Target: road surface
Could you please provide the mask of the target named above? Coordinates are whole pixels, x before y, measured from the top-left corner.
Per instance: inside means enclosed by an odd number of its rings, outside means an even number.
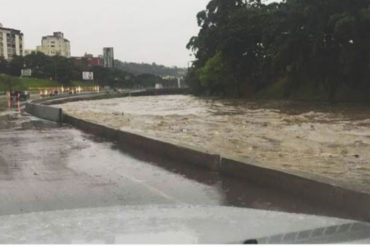
[[[143,156],[132,156],[118,149],[114,144],[84,133],[69,126],[38,119],[25,113],[18,113],[18,109],[0,112],[0,215],[4,215],[55,210],[116,206],[177,205],[222,205],[314,214],[345,217],[346,215],[331,209],[322,208],[296,198],[269,189],[257,187],[235,178],[223,177],[216,173],[186,164],[181,164]]]

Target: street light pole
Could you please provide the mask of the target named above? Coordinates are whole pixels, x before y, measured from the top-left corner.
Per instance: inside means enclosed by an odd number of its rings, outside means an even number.
[[[57,81],[57,75],[56,68],[56,64],[55,57],[53,57],[54,63],[54,80]]]

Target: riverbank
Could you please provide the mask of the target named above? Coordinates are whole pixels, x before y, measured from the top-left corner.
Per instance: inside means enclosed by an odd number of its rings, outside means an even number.
[[[180,143],[196,147],[202,147],[216,153],[255,160],[269,167],[287,170],[297,170],[330,178],[366,190],[370,189],[370,153],[368,152],[370,143],[370,118],[360,106],[343,108],[335,108],[328,106],[304,112],[300,107],[289,107],[289,102],[271,102],[262,104],[257,102],[248,102],[240,100],[215,100],[175,95],[177,96],[132,97],[94,101],[69,103],[60,105],[66,113],[86,120],[96,122],[107,126],[155,137],[165,141],[175,140]]]

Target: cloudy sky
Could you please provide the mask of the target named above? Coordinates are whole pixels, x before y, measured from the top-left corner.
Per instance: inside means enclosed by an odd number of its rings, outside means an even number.
[[[87,52],[96,55],[101,54],[103,46],[113,46],[115,50],[115,57],[123,61],[155,63],[171,66],[179,66],[186,67],[190,59],[189,52],[185,47],[190,37],[198,33],[198,28],[196,22],[196,14],[207,6],[208,0],[58,0],[0,0],[0,22],[5,27],[19,29],[25,34],[25,49],[33,49],[40,44],[42,36],[50,34],[55,31],[62,31],[71,42],[71,51],[73,56],[80,56]]]

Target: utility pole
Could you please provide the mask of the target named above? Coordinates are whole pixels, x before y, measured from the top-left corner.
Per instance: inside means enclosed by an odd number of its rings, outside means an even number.
[[[53,57],[54,65],[54,80],[57,81],[57,75],[56,68],[56,64],[55,57]]]

